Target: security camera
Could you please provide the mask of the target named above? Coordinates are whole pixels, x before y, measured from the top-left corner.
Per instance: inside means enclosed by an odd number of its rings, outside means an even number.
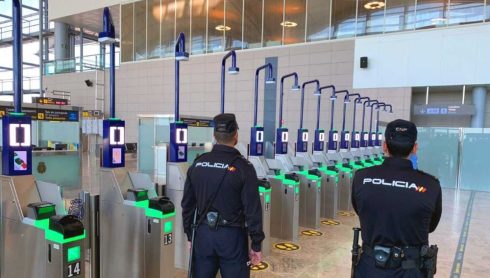
[[[86,81],[85,79],[85,83],[87,87],[93,87],[94,84],[93,83],[91,80],[87,79]]]

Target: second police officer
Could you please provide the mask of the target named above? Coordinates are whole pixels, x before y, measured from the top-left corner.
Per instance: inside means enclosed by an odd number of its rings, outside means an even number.
[[[187,175],[182,203],[184,230],[188,237],[189,243],[193,238],[193,228],[195,228],[194,242],[189,244],[193,254],[193,260],[190,272],[194,278],[214,278],[219,270],[222,277],[243,278],[250,276],[250,263],[256,265],[261,262],[261,243],[264,238],[262,226],[262,211],[258,189],[258,179],[254,168],[234,147],[238,141],[238,125],[234,114],[220,114],[215,117],[214,137],[216,141],[212,151],[197,158],[189,169]],[[250,235],[251,245],[247,243]]]
[[[421,171],[414,169],[409,157],[417,152],[417,128],[413,123],[403,120],[395,120],[387,125],[385,135],[384,152],[387,156],[382,165],[364,169],[357,172],[353,180],[352,197],[352,204],[360,219],[362,240],[362,254],[354,272],[354,277],[431,277],[435,271],[435,262],[437,254],[437,246],[429,246],[429,234],[435,230],[440,220],[442,209],[442,200],[440,183],[436,178]]]

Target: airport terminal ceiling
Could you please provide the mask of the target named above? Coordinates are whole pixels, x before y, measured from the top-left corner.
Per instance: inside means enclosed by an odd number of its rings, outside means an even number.
[[[190,43],[193,54],[211,53],[234,49],[244,49],[300,43],[315,41],[439,27],[462,24],[484,22],[490,17],[486,0],[469,1],[401,0],[374,1],[370,0],[270,0],[266,1],[260,0],[147,0],[121,5],[121,18],[122,62],[148,59],[171,56],[171,48],[177,33],[184,32],[191,35]]]

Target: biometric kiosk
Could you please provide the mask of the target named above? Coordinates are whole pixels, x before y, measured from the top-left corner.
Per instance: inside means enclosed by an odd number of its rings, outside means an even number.
[[[297,241],[299,228],[299,177],[295,174],[284,173],[282,170],[282,165],[278,160],[272,159],[266,159],[262,156],[250,156],[249,159],[256,171],[259,179],[267,179],[270,185],[270,237],[291,241]],[[247,154],[247,151],[243,144],[238,144],[237,148],[242,154]],[[266,221],[264,221],[264,230],[266,230]]]
[[[154,184],[141,181],[141,174],[129,173],[123,168],[110,169],[102,167],[100,175],[101,180],[100,205],[100,237],[101,277],[125,277],[129,278],[136,277],[155,278],[174,277],[174,250],[175,208],[172,202],[166,197],[157,196]],[[112,240],[115,234],[118,238],[118,242]]]

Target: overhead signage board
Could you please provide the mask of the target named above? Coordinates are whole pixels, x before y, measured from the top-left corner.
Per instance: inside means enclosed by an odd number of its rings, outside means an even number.
[[[460,116],[470,116],[475,114],[475,109],[474,105],[414,105],[414,109],[413,111],[414,115],[433,116],[444,116],[448,115],[453,116],[451,115]]]
[[[207,119],[203,119],[186,117],[182,117],[181,120],[183,122],[189,126],[194,127],[214,127],[214,123],[213,120]]]
[[[32,99],[33,103],[48,105],[69,105],[69,100],[67,99],[58,98],[46,97],[35,97]]]
[[[36,108],[22,108],[22,112],[26,114],[26,116],[31,116],[32,120],[47,121],[58,121],[75,122],[79,122],[79,111],[61,110],[52,109]],[[9,113],[14,112],[14,107],[0,106],[0,118]]]

